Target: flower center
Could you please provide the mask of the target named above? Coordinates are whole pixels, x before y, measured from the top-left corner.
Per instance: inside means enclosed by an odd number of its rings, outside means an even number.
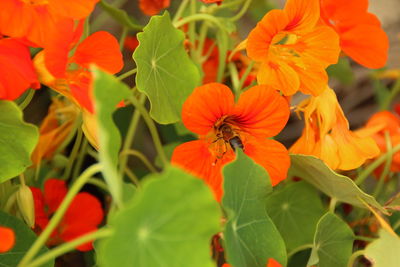
[[[300,57],[300,54],[303,49],[302,45],[299,41],[299,36],[289,33],[285,32],[281,32],[274,36],[272,40],[270,50],[272,54],[273,55],[279,57],[289,57],[291,58],[296,57]]]
[[[20,0],[24,3],[32,5],[44,5],[48,4],[49,0]]]

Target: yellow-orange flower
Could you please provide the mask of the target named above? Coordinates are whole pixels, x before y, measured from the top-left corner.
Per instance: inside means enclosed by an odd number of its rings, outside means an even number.
[[[290,164],[290,160],[286,148],[278,142],[267,138],[277,135],[284,128],[289,116],[289,109],[287,101],[276,91],[264,85],[255,86],[242,93],[237,103],[235,103],[233,94],[227,86],[217,83],[211,83],[196,88],[183,105],[182,118],[184,125],[191,131],[199,135],[199,140],[189,142],[182,144],[176,148],[172,156],[172,163],[180,166],[201,178],[212,188],[217,200],[221,200],[222,192],[222,167],[235,158],[234,148],[242,148],[246,154],[267,170],[270,176],[272,185],[276,185],[285,178]]]
[[[318,95],[324,90],[327,83],[328,77],[325,70],[330,64],[336,63],[340,52],[339,41],[338,35],[329,27],[318,24],[320,17],[320,11],[319,0],[288,0],[283,10],[273,10],[267,13],[264,17],[249,34],[246,46],[248,56],[253,60],[261,63],[257,78],[259,84],[266,84],[270,85],[277,90],[281,90],[284,95],[292,95],[299,90],[306,94]]]
[[[298,106],[298,111],[304,112],[305,127],[301,136],[293,146],[289,150],[291,153],[313,155],[323,160],[329,166],[333,169],[346,170],[354,169],[360,166],[368,159],[376,157],[380,151],[375,141],[370,137],[361,137],[350,130],[348,122],[338,102],[333,89],[327,88],[319,97],[311,97],[305,100]]]

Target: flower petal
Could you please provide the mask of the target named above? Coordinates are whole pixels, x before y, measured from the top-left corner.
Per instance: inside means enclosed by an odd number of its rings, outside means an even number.
[[[15,243],[16,238],[13,229],[11,228],[0,226],[0,235],[1,239],[0,246],[0,253],[3,253],[8,251],[12,249]]]
[[[320,15],[320,9],[319,0],[287,0],[284,10],[287,15],[289,22],[285,29],[287,31],[294,31],[298,32],[303,31],[310,31],[315,26],[319,19]]]
[[[215,123],[219,119],[225,115],[229,115],[232,113],[234,102],[234,97],[230,89],[225,85],[217,83],[211,83],[195,88],[192,94],[188,97],[183,106],[182,111],[182,120],[187,129],[200,135],[204,135],[208,133],[212,130]]]
[[[293,67],[289,66],[285,61],[280,60],[275,62],[271,61],[262,64],[257,74],[257,80],[259,84],[264,84],[269,85],[276,90],[280,90],[284,95],[289,96],[295,94],[299,89],[300,85],[300,81],[299,74],[295,71]]]
[[[272,186],[276,185],[283,180],[287,178],[287,173],[290,166],[290,158],[287,149],[280,143],[274,140],[264,139],[254,139],[252,140],[248,140],[244,145],[244,152],[256,162],[265,168],[269,174],[271,181]]]
[[[67,1],[63,0],[51,0],[50,2],[49,0],[49,5],[53,13],[56,13],[64,17],[66,17],[78,20],[83,19],[88,16],[90,15],[90,14],[93,10],[97,2],[101,1],[99,0],[71,0]]]
[[[35,217],[35,224],[42,230],[46,227],[49,221],[48,217],[45,212],[46,203],[45,202],[44,196],[42,192],[39,188],[31,187],[30,188],[30,189],[32,193],[34,201]]]
[[[241,129],[253,136],[261,138],[271,137],[277,135],[284,127],[289,119],[290,111],[288,103],[276,90],[264,85],[259,85],[253,87],[242,93],[236,106],[235,107],[234,112],[235,122],[239,123]]]
[[[169,7],[170,3],[170,0],[139,0],[139,6],[143,13],[150,16],[158,14],[162,9]]]
[[[51,178],[46,181],[44,187],[44,196],[45,202],[49,208],[49,211],[52,213],[56,211],[64,198],[66,196],[68,189],[67,189],[65,181],[57,179]]]

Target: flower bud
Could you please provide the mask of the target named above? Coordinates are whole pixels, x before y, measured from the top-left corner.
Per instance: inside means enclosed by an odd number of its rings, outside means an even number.
[[[34,201],[32,193],[28,186],[22,184],[16,194],[17,198],[17,202],[19,209],[20,212],[24,220],[30,228],[34,227],[35,221],[35,216]]]

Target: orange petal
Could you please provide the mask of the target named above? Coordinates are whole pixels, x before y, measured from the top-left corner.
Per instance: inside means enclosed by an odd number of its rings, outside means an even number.
[[[78,46],[74,55],[72,61],[89,69],[89,67],[92,62],[104,70],[109,72],[113,74],[121,70],[123,66],[122,54],[121,54],[118,42],[113,35],[107,32],[103,31],[99,31],[91,35],[82,42]]]
[[[101,0],[71,0],[67,1],[63,0],[52,0],[50,1],[49,2],[49,6],[52,12],[61,15],[61,16],[70,18],[78,20],[83,19],[90,15],[90,13],[94,10],[95,4]]]
[[[277,135],[284,127],[289,119],[290,111],[287,101],[275,90],[265,85],[259,85],[251,88],[241,94],[238,102],[234,110],[235,122],[239,123],[241,129],[253,136],[261,138],[271,137]]]
[[[214,194],[217,201],[220,201],[223,193],[222,188],[222,166],[232,159],[227,160],[226,156],[220,160],[216,160],[211,154],[208,148],[208,143],[202,140],[198,140],[194,141],[188,142],[182,144],[175,148],[172,156],[171,163],[180,167],[184,169],[190,173],[204,180],[212,190]]]
[[[321,6],[321,17],[327,21],[331,21],[334,25],[341,22],[352,23],[360,18],[364,14],[367,12],[368,6],[368,0],[354,0],[350,1],[346,0],[320,0]]]
[[[264,139],[253,139],[247,141],[244,145],[244,152],[256,162],[265,168],[269,174],[271,181],[272,186],[276,185],[283,180],[287,178],[287,172],[290,166],[290,158],[287,149],[280,143],[274,140]]]
[[[371,25],[357,25],[357,26],[341,34],[341,46],[344,52],[354,60],[358,63],[366,67],[371,68],[380,68],[385,66],[387,61],[389,44],[388,38],[385,32],[379,27]]]
[[[1,237],[0,244],[0,253],[4,253],[12,249],[15,243],[16,239],[13,229],[7,227],[1,226],[0,227],[0,239]]]
[[[279,262],[272,258],[269,258],[267,265],[267,267],[282,267],[282,266]]]
[[[382,111],[374,114],[368,121],[366,125],[367,129],[376,126],[380,126],[383,128],[382,131],[389,131],[390,135],[400,134],[400,119],[389,111]]]
[[[150,16],[158,14],[162,9],[169,7],[170,3],[170,0],[139,0],[139,6],[143,13]]]
[[[287,31],[296,31],[294,32],[308,31],[312,30],[318,21],[320,16],[320,9],[319,0],[287,0],[284,10],[287,15],[289,22],[285,29]]]
[[[300,87],[300,91],[305,94],[313,95],[314,96],[318,96],[323,92],[325,91],[328,81],[328,76],[325,70],[326,69],[322,69],[319,67],[310,65],[307,69],[305,69],[298,67],[294,67],[300,78],[301,83]]]
[[[196,88],[193,92],[187,99],[184,104],[182,110],[182,120],[185,126],[191,131],[200,135],[204,135],[210,132],[213,128],[215,122],[225,115],[229,115],[232,113],[234,102],[234,97],[230,89],[225,85],[217,83],[210,83]]]
[[[248,56],[252,59],[256,61],[265,61],[268,55],[269,47],[273,38],[276,34],[284,29],[287,25],[288,19],[285,13],[281,10],[270,10],[250,33],[248,37],[247,44],[246,48]]]
[[[0,39],[0,99],[14,100],[24,93],[28,88],[40,88],[39,80],[38,82],[31,59],[28,47],[25,46],[15,40],[10,38]]]

